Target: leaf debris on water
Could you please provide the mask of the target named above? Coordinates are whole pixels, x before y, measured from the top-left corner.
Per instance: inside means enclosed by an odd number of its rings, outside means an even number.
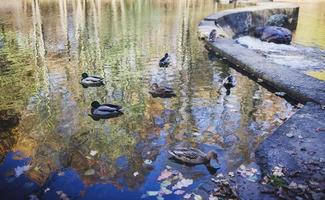
[[[174,193],[174,194],[179,195],[181,195],[185,193],[185,191],[183,190],[176,190]]]
[[[26,165],[24,166],[18,166],[14,169],[15,171],[15,176],[18,177],[23,174],[30,169],[31,165]]]
[[[172,174],[172,172],[168,171],[170,170],[165,169],[158,178],[157,180],[159,181],[164,180],[171,176]]]
[[[143,162],[145,163],[143,164],[150,165],[152,164],[152,160],[147,159]]]
[[[276,166],[272,169],[272,174],[275,176],[281,177],[284,176],[283,169],[282,167]]]
[[[157,196],[159,193],[159,191],[147,191],[147,195],[150,196]]]
[[[183,179],[179,181],[172,187],[173,190],[178,189],[180,189],[184,187],[187,187],[193,184],[193,180],[191,179]]]
[[[139,172],[137,171],[133,173],[133,177],[134,175],[135,177],[139,175]]]
[[[97,150],[91,150],[90,153],[91,156],[95,156],[98,152]]]
[[[88,169],[84,174],[87,176],[94,175],[95,174],[95,170],[93,169]]]

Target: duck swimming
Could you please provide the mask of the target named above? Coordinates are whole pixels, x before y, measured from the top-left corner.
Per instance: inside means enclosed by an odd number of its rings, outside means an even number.
[[[101,104],[97,101],[93,101],[91,104],[91,115],[90,115],[94,120],[105,119],[113,118],[119,116],[123,114],[121,106],[112,104]]]
[[[209,166],[212,159],[215,159],[218,163],[218,158],[217,153],[213,151],[209,151],[207,154],[198,149],[190,147],[186,148],[187,147],[177,147],[167,152],[174,158],[187,164],[197,165],[200,164],[204,164]]]
[[[153,83],[150,88],[149,92],[154,98],[157,97],[166,98],[175,97],[176,95],[173,90],[172,88],[164,86],[158,86],[158,84],[157,83]]]
[[[224,79],[223,82],[223,86],[228,89],[228,88],[232,88],[236,86],[237,82],[234,76],[230,75]]]
[[[90,76],[86,73],[83,73],[82,76],[81,82],[82,86],[86,88],[89,87],[94,87],[104,85],[103,78],[96,76]]]
[[[168,53],[166,53],[164,57],[161,59],[160,58],[159,65],[161,67],[166,67],[164,68],[168,67],[169,63],[170,65],[170,57]]]

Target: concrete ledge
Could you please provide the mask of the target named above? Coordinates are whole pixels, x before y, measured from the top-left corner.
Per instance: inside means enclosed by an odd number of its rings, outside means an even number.
[[[288,27],[290,30],[294,30],[296,28],[299,10],[299,8],[297,5],[288,3],[261,3],[257,6],[251,7],[247,7],[227,10],[213,14],[205,18],[200,23],[198,29],[201,38],[205,38],[208,36],[212,29],[218,27],[220,32],[228,38],[232,38],[241,35],[245,35],[251,27],[264,25],[267,19],[272,15],[281,13],[287,15],[290,19],[290,23]]]
[[[252,182],[237,175],[231,179],[231,183],[235,186],[239,199],[325,199],[325,148],[323,135],[325,131],[325,110],[321,108],[325,103],[325,82],[306,75],[297,70],[293,70],[287,66],[276,64],[268,60],[260,54],[253,50],[244,47],[232,39],[242,34],[245,35],[248,28],[254,26],[262,25],[270,15],[277,13],[284,13],[289,16],[297,19],[298,13],[298,8],[291,4],[268,4],[268,6],[243,8],[241,9],[225,11],[207,17],[198,25],[199,37],[206,38],[212,29],[216,29],[227,37],[218,39],[214,42],[206,41],[206,47],[211,51],[217,52],[231,63],[233,67],[245,72],[249,75],[263,80],[264,83],[280,91],[286,92],[289,96],[301,102],[306,103],[306,105],[283,124],[270,136],[263,141],[255,153],[257,163],[262,173],[262,177],[267,177],[271,180],[261,184],[261,179],[256,182]],[[221,187],[210,181],[198,188],[198,193],[208,198],[213,192],[214,188]],[[284,174],[279,177],[274,175],[274,169],[282,169]],[[294,30],[296,21],[294,20],[291,28]]]
[[[321,105],[325,105],[325,82],[295,71],[283,66],[274,64],[274,63],[267,62],[265,58],[253,51],[249,49],[243,47],[232,40],[226,39],[219,39],[214,43],[208,43],[208,45],[212,50],[217,52],[234,64],[239,68],[247,72],[253,76],[264,80],[264,82],[280,91],[283,91],[293,98],[301,102],[306,102],[311,101],[317,103]]]
[[[239,35],[245,35],[248,29],[253,26],[258,26],[264,24],[268,17],[276,13],[285,13],[292,19],[291,27],[293,30],[296,26],[299,8],[293,4],[283,3],[264,3],[260,6],[254,7],[249,7],[225,11],[206,17],[198,26],[199,36],[202,38],[206,38],[212,29],[217,29],[217,32],[222,33],[227,36],[212,43],[207,40],[207,45],[210,50],[217,52],[222,56],[226,58],[240,69],[246,71],[251,75],[255,77],[263,80],[269,85],[277,90],[285,92],[291,97],[303,103],[311,101],[321,105],[325,105],[325,82],[319,80],[287,67],[270,62],[261,55],[236,43],[232,38],[233,38]]]

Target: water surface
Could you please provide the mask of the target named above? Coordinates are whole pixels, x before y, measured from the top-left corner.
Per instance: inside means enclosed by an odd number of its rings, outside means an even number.
[[[34,194],[47,199],[56,199],[60,187],[75,198],[80,196],[86,199],[107,199],[107,195],[115,199],[138,199],[149,190],[159,190],[160,184],[156,179],[167,166],[182,173],[185,178],[194,180],[193,184],[184,190],[189,192],[201,183],[210,178],[210,173],[205,166],[188,167],[169,160],[166,152],[168,148],[183,141],[204,151],[213,150],[218,152],[221,164],[218,172],[223,173],[234,170],[241,164],[248,164],[254,161],[254,151],[258,144],[279,125],[293,110],[291,105],[246,77],[230,68],[218,58],[206,51],[201,41],[197,39],[196,31],[197,25],[202,18],[227,7],[220,7],[212,0],[167,1],[151,0],[126,1],[112,0],[46,1],[40,0],[8,1],[2,0],[0,8],[0,113],[1,127],[0,158],[2,162],[0,169],[0,191],[6,199],[20,198],[24,195]],[[93,100],[118,104],[124,107],[124,115],[114,119],[95,121],[89,117],[90,105]],[[148,92],[149,86],[154,82],[173,87],[178,97],[168,99],[152,98]],[[99,75],[105,78],[105,86],[96,88],[83,88],[79,83],[82,72]],[[227,96],[221,80],[232,73],[237,79],[238,85]],[[158,60],[166,51],[172,55],[172,65],[165,70],[158,67]],[[30,164],[26,173],[16,178],[13,168]],[[60,182],[60,176],[67,177],[70,183],[66,185]],[[164,195],[166,199],[180,198],[176,195]],[[146,160],[152,161],[152,166],[143,165]],[[96,151],[97,155],[90,155],[91,151]]]

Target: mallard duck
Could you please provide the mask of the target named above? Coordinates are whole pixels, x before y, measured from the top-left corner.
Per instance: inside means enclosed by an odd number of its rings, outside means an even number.
[[[170,57],[168,53],[166,53],[164,57],[161,59],[160,58],[159,65],[161,67],[168,67],[168,66],[170,63]]]
[[[208,40],[211,42],[215,42],[217,37],[217,33],[216,29],[214,29],[210,32]]]
[[[173,90],[172,88],[164,86],[158,86],[158,84],[157,83],[153,83],[150,88],[149,92],[153,97],[157,97],[166,98],[175,97],[176,95]]]
[[[96,120],[101,119],[106,119],[116,117],[122,114],[123,114],[121,106],[112,104],[101,104],[97,101],[95,101],[91,103],[91,117]]]
[[[190,147],[189,148],[183,147],[177,147],[167,152],[171,155],[176,159],[188,164],[203,164],[210,165],[210,161],[211,159],[215,159],[218,163],[218,158],[217,153],[213,151],[209,151],[207,154],[198,149]]]
[[[232,88],[236,86],[237,82],[234,76],[230,75],[224,79],[223,82],[223,86],[228,89],[228,88]]]
[[[89,87],[94,87],[104,85],[103,78],[96,76],[90,76],[86,73],[83,73],[82,76],[81,82],[82,86],[86,88]]]

